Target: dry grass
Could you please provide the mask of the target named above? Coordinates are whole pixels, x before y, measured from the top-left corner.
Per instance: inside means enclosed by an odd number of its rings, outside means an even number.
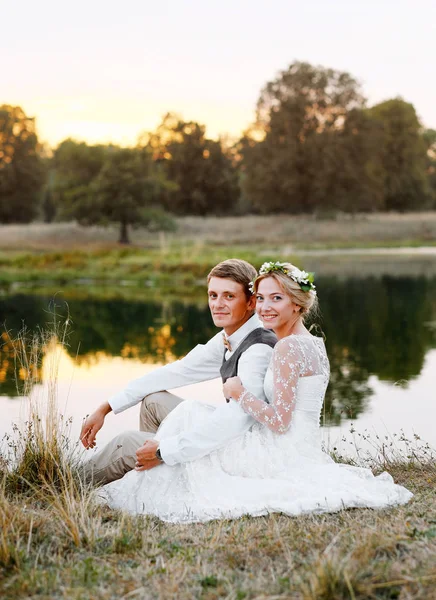
[[[7,436],[8,453],[2,459],[5,470],[4,484],[7,490],[21,493],[31,491],[42,482],[49,486],[63,485],[62,479],[71,469],[71,460],[65,451],[69,445],[68,436],[69,422],[65,423],[58,410],[57,393],[58,370],[62,353],[61,348],[67,344],[69,317],[60,319],[54,311],[48,329],[31,332],[25,327],[13,338],[7,335],[15,363],[16,380],[19,394],[28,398],[27,419],[22,430],[14,426],[15,438]],[[41,361],[46,353],[50,358],[46,363],[46,380],[43,386],[39,385]]]
[[[231,217],[226,218],[208,217],[184,217],[176,219],[177,231],[171,234],[150,233],[140,228],[132,231],[132,240],[136,245],[146,247],[160,247],[178,243],[189,243],[223,245],[227,246],[237,244],[285,245],[289,253],[295,249],[327,247],[407,246],[436,244],[436,211],[424,213],[391,214],[385,213],[376,214],[340,215],[331,219],[318,219],[313,216],[294,216],[286,215]],[[74,223],[61,223],[55,224],[33,223],[29,225],[0,225],[0,249],[11,250],[46,249],[96,247],[115,244],[118,238],[118,227],[82,227]]]
[[[58,359],[55,354],[49,374],[52,383],[46,388],[53,397],[37,410],[32,402],[29,418],[30,427],[18,432],[16,441],[10,441],[15,460],[0,459],[0,596],[3,600],[64,598],[70,600],[149,599],[202,600],[283,599],[317,600],[394,598],[428,600],[436,597],[436,467],[433,459],[425,454],[423,460],[409,449],[404,457],[383,452],[375,470],[387,468],[398,482],[408,487],[416,495],[408,505],[381,511],[360,509],[291,518],[282,515],[189,525],[169,525],[156,519],[123,515],[97,503],[92,490],[81,482],[74,467],[55,402]],[[24,350],[29,358],[21,356],[20,365],[25,365],[31,378],[38,354],[55,337],[65,343],[65,322],[59,330],[42,335],[18,338],[17,352]]]
[[[218,218],[201,218],[186,217],[180,220],[179,230],[182,237],[226,245],[236,243],[249,244],[253,243],[270,244],[285,244],[291,252],[294,248],[338,247],[349,247],[373,245],[409,245],[415,240],[422,244],[436,242],[436,211],[425,213],[392,214],[384,213],[374,214],[340,215],[331,219],[319,219],[314,216],[295,216],[285,215]]]
[[[279,599],[292,598],[306,600],[409,598],[428,600],[436,597],[436,505],[434,491],[436,471],[433,465],[391,467],[394,477],[414,491],[415,497],[407,506],[384,511],[351,510],[329,515],[317,515],[289,518],[282,515],[217,522],[201,525],[169,525],[152,518],[133,518],[96,505],[90,500],[89,492],[74,493],[75,506],[65,514],[65,497],[70,497],[64,488],[54,500],[48,493],[38,501],[0,494],[0,596],[5,599],[29,598],[108,599],[134,598],[185,599]]]

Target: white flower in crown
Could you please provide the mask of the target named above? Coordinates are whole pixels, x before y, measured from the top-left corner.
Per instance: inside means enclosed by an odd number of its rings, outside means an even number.
[[[292,279],[299,283],[307,283],[308,281],[309,273],[306,272],[306,271],[296,268],[291,271],[290,275]]]
[[[264,263],[263,263],[259,270],[259,275],[263,275],[269,272],[278,271],[280,271],[288,275],[288,271],[285,267],[284,263],[276,262],[266,262]]]
[[[306,292],[313,291],[316,295],[316,289],[314,283],[314,274],[299,269],[295,266],[291,271],[286,267],[285,263],[275,262],[266,262],[259,268],[259,275],[263,275],[272,272],[279,271],[283,273],[299,284],[302,290]]]
[[[299,284],[303,291],[313,291],[316,295],[316,288],[313,282],[314,280],[314,274],[306,272],[306,271],[295,268],[289,273],[289,277]]]

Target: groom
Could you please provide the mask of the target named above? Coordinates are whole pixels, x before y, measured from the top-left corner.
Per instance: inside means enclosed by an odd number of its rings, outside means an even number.
[[[264,399],[263,382],[276,340],[275,335],[263,327],[255,312],[255,299],[248,286],[258,274],[253,266],[245,261],[237,259],[230,259],[216,265],[208,275],[208,298],[210,311],[215,325],[223,329],[204,345],[198,345],[182,359],[161,367],[146,375],[130,382],[125,388],[99,407],[83,423],[80,438],[86,449],[94,448],[97,433],[101,428],[108,413],[112,411],[116,414],[140,403],[140,431],[130,431],[119,435],[83,465],[86,478],[102,485],[120,478],[132,469],[146,470],[164,463],[170,465],[186,462],[206,455],[246,432],[254,422],[253,418],[244,412],[237,402],[232,402],[218,406],[201,426],[164,439],[159,442],[153,439],[161,422],[183,399],[164,390],[213,379],[221,376],[223,380],[238,374],[245,388],[259,398]]]

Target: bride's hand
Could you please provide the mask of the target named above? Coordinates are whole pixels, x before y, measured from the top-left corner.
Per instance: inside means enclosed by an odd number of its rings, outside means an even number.
[[[236,401],[243,392],[244,390],[241,380],[237,375],[228,379],[223,385],[223,392],[226,399],[231,398]]]

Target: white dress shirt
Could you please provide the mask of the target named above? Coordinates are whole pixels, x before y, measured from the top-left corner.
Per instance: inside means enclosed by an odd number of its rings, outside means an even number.
[[[204,345],[198,345],[182,359],[158,368],[154,371],[130,382],[126,388],[111,398],[109,403],[114,412],[118,413],[141,402],[144,397],[154,392],[171,389],[220,377],[220,368],[222,364],[224,349],[221,331]],[[206,455],[247,431],[255,421],[236,403],[232,401],[213,410],[206,422],[202,422],[201,426],[161,440],[160,449],[164,462],[171,465],[192,460]],[[272,348],[266,344],[257,343],[249,347],[241,356],[238,363],[238,374],[245,388],[258,398],[265,399],[263,387],[265,375],[272,355]],[[252,331],[262,325],[257,315],[253,316],[228,338],[232,351],[226,351],[226,360],[230,357],[245,337]]]

